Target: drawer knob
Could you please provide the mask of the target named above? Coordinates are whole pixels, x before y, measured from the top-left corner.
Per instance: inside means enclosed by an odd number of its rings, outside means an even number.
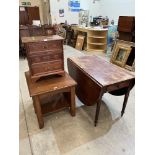
[[[45,49],[48,47],[44,46],[42,47]]]

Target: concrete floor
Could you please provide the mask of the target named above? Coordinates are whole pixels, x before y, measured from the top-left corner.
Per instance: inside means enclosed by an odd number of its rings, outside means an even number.
[[[76,104],[77,108],[76,113],[76,117],[71,117],[67,109],[64,110],[57,113],[54,113],[44,118],[45,125],[43,129],[39,129],[37,119],[33,109],[32,100],[29,96],[28,90],[24,74],[24,72],[28,70],[27,59],[20,59],[19,63],[20,77],[20,93],[19,110],[20,114],[19,119],[20,124],[19,129],[20,129],[19,140],[19,148],[20,155],[86,155],[134,155],[135,149],[135,92],[132,88],[124,116],[121,119],[120,114],[123,100],[123,96],[116,97],[109,94],[105,94],[102,99],[103,101],[101,108],[98,125],[95,128],[93,125],[95,106],[89,107],[84,106],[76,97]],[[68,46],[64,46],[65,69],[67,72],[66,58],[68,57],[79,56],[87,54],[94,54],[103,57],[108,61],[110,57],[110,51],[108,54],[100,53],[85,52],[81,52],[73,48]]]

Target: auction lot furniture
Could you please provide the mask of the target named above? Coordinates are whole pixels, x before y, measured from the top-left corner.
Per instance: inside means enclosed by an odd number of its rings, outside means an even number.
[[[133,42],[135,42],[135,17],[133,16],[119,16],[118,25],[119,38],[117,39]]]
[[[25,49],[23,44],[22,41],[22,37],[28,37],[32,36],[30,37],[34,36],[32,37],[37,36],[44,36],[55,35],[56,33],[56,32],[53,26],[51,25],[43,25],[40,27],[41,26],[27,25],[20,25],[19,28],[19,40],[20,54],[24,56],[26,55],[26,49]]]
[[[22,43],[26,44],[25,45],[28,63],[31,75],[31,79],[35,81],[39,79],[40,77],[49,75],[56,74],[64,75],[64,64],[63,45],[63,38],[59,36],[55,35],[51,35],[53,36],[43,36],[27,37],[23,37],[22,39]]]
[[[69,107],[71,115],[74,116],[75,116],[75,89],[76,83],[65,71],[65,75],[64,76],[60,76],[56,75],[48,77],[44,77],[44,79],[40,79],[40,81],[34,82],[32,82],[29,70],[28,72],[25,72],[26,79],[29,91],[29,93],[33,100],[33,104],[35,112],[36,113],[40,129],[44,127],[44,123],[43,118],[44,115],[50,112],[54,112],[60,110],[64,108]]]
[[[70,76],[77,82],[76,93],[77,97],[87,106],[91,106],[97,103],[96,109],[95,120],[94,124],[96,127],[97,124],[100,108],[102,96],[107,92],[113,95],[124,95],[125,93],[125,96],[121,113],[121,116],[123,116],[127,102],[130,91],[134,85],[135,77],[134,78],[134,73],[108,62],[103,59],[96,56],[81,56],[83,57],[73,58],[69,58],[67,59],[68,69]]]
[[[89,51],[98,51],[105,52],[107,47],[107,33],[108,29],[106,28],[98,28],[84,27],[76,26],[72,26],[72,29],[79,32],[85,32],[87,35],[86,46],[86,50]]]

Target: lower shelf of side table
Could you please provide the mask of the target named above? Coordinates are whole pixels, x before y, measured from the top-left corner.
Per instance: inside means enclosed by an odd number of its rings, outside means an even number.
[[[55,95],[50,95],[52,94],[48,93],[44,95],[40,95],[39,97],[41,105],[42,114],[45,115],[52,112],[56,112],[68,107],[68,108],[70,107],[69,102],[67,97],[66,97],[69,92],[64,92],[66,93],[59,93]]]

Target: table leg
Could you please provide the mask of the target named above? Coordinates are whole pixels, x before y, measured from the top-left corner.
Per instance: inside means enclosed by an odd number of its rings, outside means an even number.
[[[125,111],[125,110],[127,103],[130,91],[131,90],[128,90],[125,95],[122,109],[121,113],[121,117],[122,117]]]
[[[101,100],[97,101],[96,111],[95,118],[94,126],[96,127],[98,120],[98,118],[100,110]]]
[[[44,127],[44,123],[42,114],[41,107],[40,103],[39,96],[34,96],[34,101],[36,113],[39,125],[39,127],[40,129]]]
[[[125,110],[127,103],[130,91],[132,88],[135,82],[135,80],[131,80],[129,86],[125,95],[122,109],[121,113],[121,117],[122,117],[125,111]]]
[[[70,104],[71,108],[70,106],[70,112],[72,116],[75,116],[75,109],[76,111],[75,107],[76,109],[75,104],[75,87],[73,87],[71,88],[70,97]]]
[[[34,97],[32,97],[34,109],[34,110],[36,114],[36,110]]]

